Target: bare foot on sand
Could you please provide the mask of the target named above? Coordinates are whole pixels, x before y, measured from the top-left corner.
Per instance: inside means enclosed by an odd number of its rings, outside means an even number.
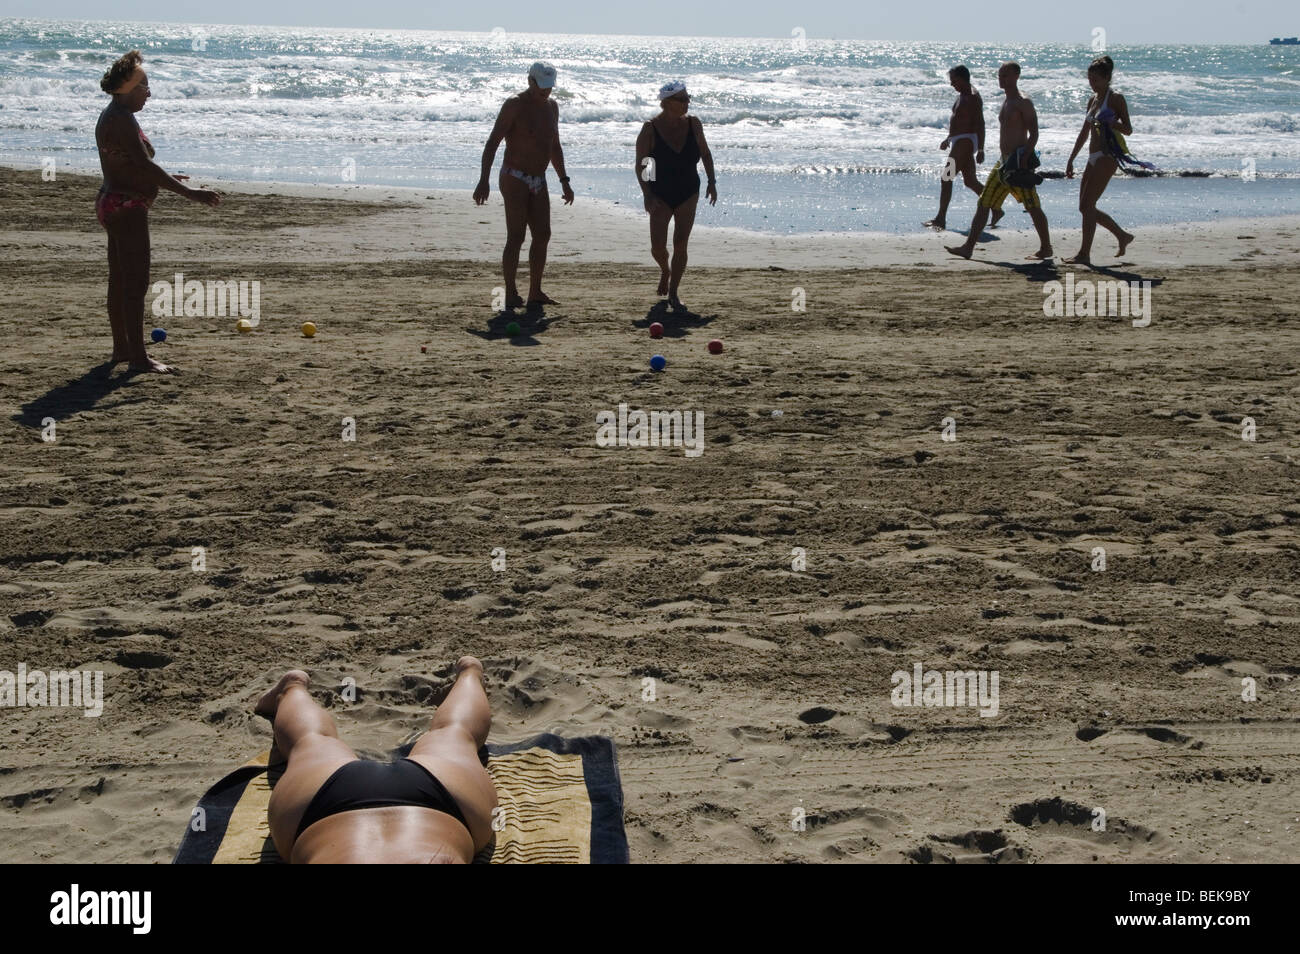
[[[259,699],[254,708],[254,713],[264,717],[273,722],[283,693],[293,684],[300,684],[305,688],[310,687],[310,676],[303,670],[290,670],[284,674],[276,685]]]
[[[1004,210],[999,208],[994,210],[989,227],[993,227],[997,225],[1001,218],[1006,214]]]
[[[512,310],[516,308],[523,307],[525,303],[522,297],[516,293],[507,295],[507,298],[505,308],[508,310]]]
[[[1124,254],[1129,244],[1134,241],[1135,235],[1128,233],[1122,233],[1123,237],[1119,239],[1119,245],[1116,253],[1116,257],[1122,257]]]
[[[456,683],[463,673],[469,672],[476,676],[481,685],[484,681],[484,675],[483,666],[480,660],[473,656],[465,655],[460,658],[453,667],[450,676],[450,680],[435,690],[432,701],[435,706],[441,706],[454,688]]]
[[[1030,260],[1047,260],[1053,258],[1054,254],[1052,249],[1049,247],[1045,249],[1041,249],[1026,257]]]
[[[550,298],[545,292],[539,292],[537,296],[533,297],[528,300],[527,305],[531,307],[542,305],[557,305],[560,303]]]
[[[946,229],[946,223],[944,219],[937,218],[926,221],[922,225],[938,231],[942,231]]]
[[[149,373],[168,374],[173,374],[177,373],[177,369],[162,363],[146,355],[144,364],[133,360],[129,363],[129,368],[134,371]]]
[[[945,249],[950,253],[956,256],[969,260],[971,257],[973,249],[963,246],[945,246]]]
[[[669,305],[672,311],[676,313],[689,313],[689,309],[680,299],[676,293],[671,293],[668,298]]]
[[[657,294],[661,297],[668,295],[670,280],[670,270],[662,270],[661,277],[657,289]]]
[[[1091,266],[1089,258],[1082,253],[1076,253],[1075,255],[1062,260],[1063,264]]]

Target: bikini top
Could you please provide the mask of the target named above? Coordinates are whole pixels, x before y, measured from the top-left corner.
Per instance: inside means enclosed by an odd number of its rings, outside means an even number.
[[[102,155],[115,158],[121,158],[126,159],[130,158],[129,154],[124,150],[115,146],[99,146],[99,151]],[[144,145],[151,159],[155,157],[155,150],[142,128],[137,126],[137,130],[140,138]]]
[[[1086,117],[1087,121],[1091,122],[1095,122],[1099,113],[1107,108],[1110,90],[1108,86],[1105,96],[1101,102],[1096,104],[1087,112]]]

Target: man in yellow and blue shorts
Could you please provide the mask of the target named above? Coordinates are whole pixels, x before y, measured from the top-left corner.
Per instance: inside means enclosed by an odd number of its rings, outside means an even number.
[[[1008,194],[1021,204],[1027,211],[1041,208],[1035,187],[1019,187],[1006,184],[1001,175],[1001,171],[1004,160],[999,160],[993,168],[979,199],[979,206],[991,210],[1000,210]]]
[[[1040,239],[1040,249],[1028,258],[1042,260],[1053,258],[1047,219],[1041,207],[1035,186],[1011,186],[1002,177],[1002,166],[1022,147],[1027,154],[1032,153],[1037,142],[1039,133],[1036,112],[1031,101],[1018,91],[1019,64],[1003,63],[998,73],[999,85],[1005,92],[1005,101],[999,113],[1001,159],[991,171],[979,201],[966,242],[960,246],[946,246],[947,252],[969,259],[988,219],[991,209],[1000,209],[1007,196],[1011,196],[1021,203],[1030,216]]]

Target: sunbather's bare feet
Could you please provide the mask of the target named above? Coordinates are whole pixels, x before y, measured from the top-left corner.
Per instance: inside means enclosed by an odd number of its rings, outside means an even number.
[[[657,293],[660,297],[667,296],[670,282],[670,270],[664,269],[661,273],[661,277],[658,284]]]
[[[483,666],[480,660],[473,656],[466,655],[459,658],[452,669],[449,680],[436,689],[431,701],[436,706],[441,706],[454,688],[461,675],[468,672],[479,680],[480,684],[484,683],[484,675]]]
[[[1030,260],[1047,260],[1053,258],[1054,256],[1053,250],[1049,247],[1041,249],[1026,258]]]
[[[129,364],[129,368],[134,371],[149,373],[168,374],[173,374],[177,373],[177,369],[172,366],[169,366],[146,355],[144,362],[132,361]]]
[[[945,246],[946,251],[956,256],[969,260],[974,249],[964,246]]]
[[[1080,252],[1070,257],[1062,259],[1063,264],[1091,266],[1089,257]]]
[[[995,209],[994,208],[990,224],[990,228],[996,226],[1002,217],[1006,214],[1004,210],[999,208],[1000,209]]]
[[[1116,253],[1116,257],[1122,257],[1124,254],[1129,244],[1134,241],[1136,235],[1124,232],[1119,240],[1119,245]]]
[[[483,671],[483,667],[481,662],[478,658],[468,655],[464,655],[458,660],[454,668],[453,677],[459,677],[464,671],[477,671],[478,676],[482,679]]]
[[[254,708],[254,713],[262,716],[273,722],[279,705],[280,699],[283,694],[291,684],[299,683],[306,687],[310,687],[310,676],[303,670],[290,670],[283,675],[277,684],[260,698]]]
[[[946,229],[946,223],[944,219],[940,218],[937,218],[926,221],[922,225],[938,231],[942,231]]]

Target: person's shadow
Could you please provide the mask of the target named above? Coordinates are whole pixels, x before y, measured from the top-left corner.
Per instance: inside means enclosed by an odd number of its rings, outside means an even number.
[[[45,394],[22,406],[12,418],[21,425],[38,429],[44,426],[43,422],[47,417],[60,421],[78,413],[93,409],[114,392],[131,381],[139,372],[129,372],[115,376],[111,374],[113,365],[107,361],[88,371],[78,378],[53,388]],[[146,401],[148,397],[118,400],[111,406],[118,406]]]
[[[492,317],[488,322],[487,329],[469,327],[466,332],[486,340],[508,338],[513,346],[535,346],[541,343],[536,336],[546,332],[559,318],[547,318],[542,311],[517,313],[510,310],[504,310]],[[512,323],[518,323],[519,332],[512,335],[507,328]]]
[[[1051,260],[1022,262],[992,261],[987,263],[1018,273],[1032,283],[1044,283],[1048,281],[1064,281],[1063,276],[1056,263],[1056,259]],[[1105,276],[1109,279],[1125,283],[1140,282],[1149,282],[1151,288],[1158,287],[1164,283],[1164,278],[1148,278],[1133,272],[1121,271],[1113,267],[1094,265],[1087,266],[1062,263],[1064,268],[1073,270],[1076,276],[1076,281],[1095,280],[1092,276]]]
[[[650,308],[645,317],[632,322],[634,328],[648,329],[651,324],[658,322],[663,326],[663,338],[678,338],[685,337],[690,329],[706,327],[714,320],[714,316],[705,316],[688,310],[682,311],[670,311],[666,300],[660,300]]]
[[[1124,282],[1149,282],[1152,288],[1158,287],[1164,283],[1164,278],[1148,278],[1133,272],[1120,271],[1116,266],[1102,266],[1093,264],[1090,269],[1095,273],[1106,276],[1111,279]]]
[[[1054,259],[1018,262],[1002,261],[986,261],[985,263],[1010,270],[1022,276],[1031,283],[1043,283],[1061,279]]]
[[[991,226],[987,224],[977,240],[980,244],[984,244],[1001,241],[1000,237],[996,232],[990,231]],[[961,236],[965,239],[969,238],[970,231],[969,227],[964,229],[951,229],[945,230]]]

